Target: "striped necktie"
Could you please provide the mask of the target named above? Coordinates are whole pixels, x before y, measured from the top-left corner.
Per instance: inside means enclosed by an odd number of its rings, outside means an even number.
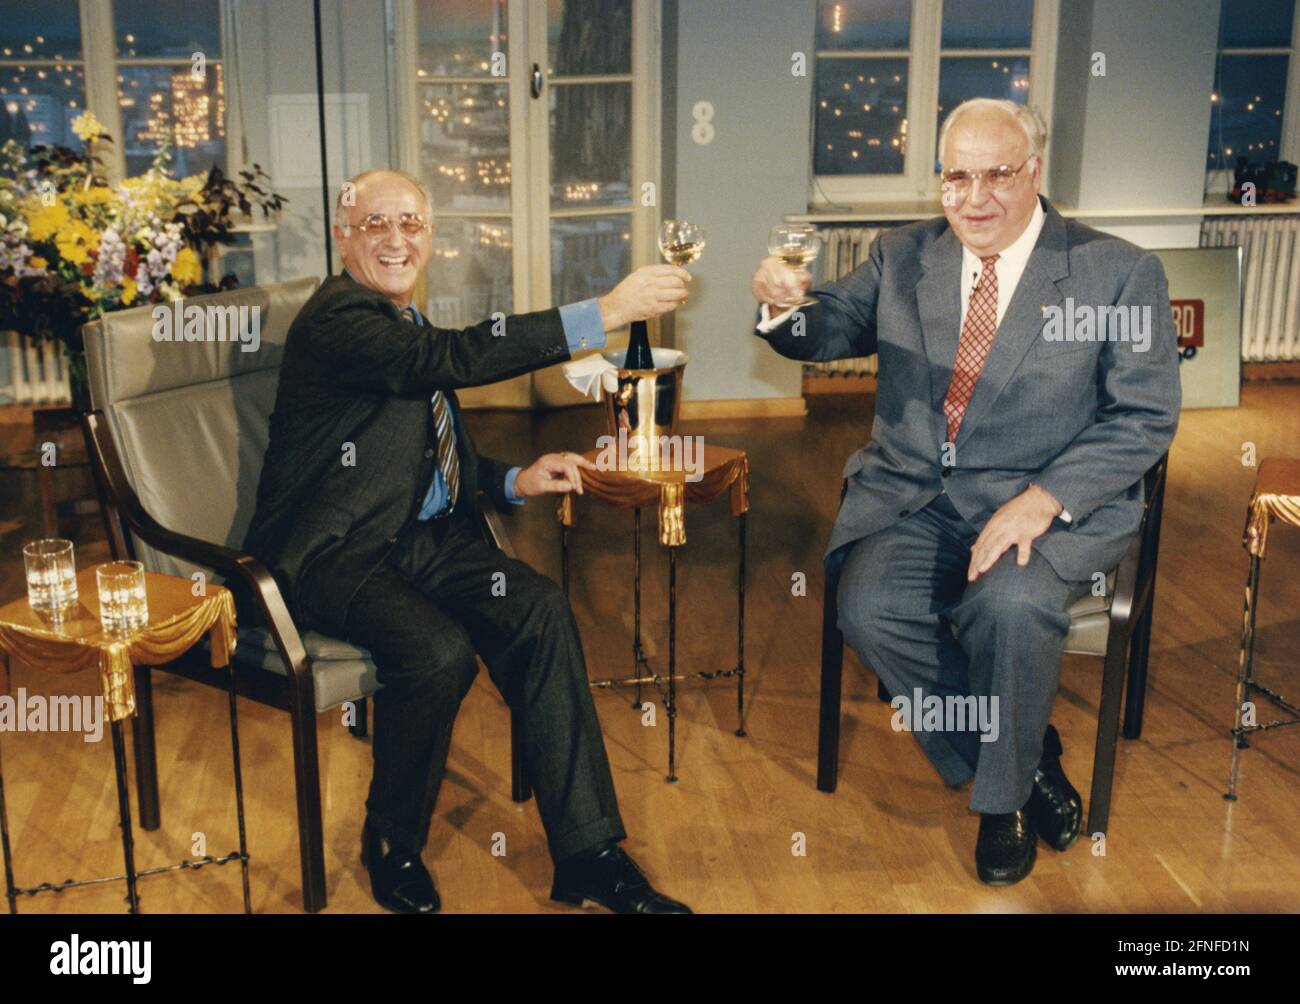
[[[439,467],[447,489],[447,507],[443,515],[449,514],[454,507],[458,495],[460,470],[450,407],[446,396],[440,389],[433,393],[431,400],[432,412],[438,445]],[[404,318],[415,324],[414,308],[408,307],[402,311]]]
[[[983,268],[977,284],[971,291],[965,322],[960,336],[951,380],[942,408],[947,421],[948,442],[955,443],[962,422],[995,337],[997,328],[998,286],[995,264],[1000,255],[981,258]]]

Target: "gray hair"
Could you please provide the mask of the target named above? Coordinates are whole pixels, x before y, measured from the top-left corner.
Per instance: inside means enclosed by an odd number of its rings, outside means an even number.
[[[377,167],[361,172],[340,187],[335,206],[336,221],[341,222],[345,214],[344,196],[350,189],[354,194],[362,181],[373,176],[382,175],[391,175],[401,178],[417,189],[423,196],[428,213],[433,214],[433,198],[429,189],[417,176],[401,169],[388,167]]]
[[[986,98],[973,98],[963,102],[953,109],[944,122],[939,135],[938,150],[940,161],[946,149],[947,138],[951,128],[968,113],[979,111],[998,110],[1012,117],[1026,137],[1030,154],[1042,161],[1047,139],[1046,128],[1037,112],[1010,100]]]

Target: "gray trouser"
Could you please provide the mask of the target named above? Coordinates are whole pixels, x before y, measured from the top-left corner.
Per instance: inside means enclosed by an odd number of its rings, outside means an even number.
[[[966,582],[971,547],[978,535],[942,493],[928,506],[891,527],[848,545],[838,583],[839,623],[848,643],[878,676],[892,697],[906,697],[912,705],[919,690],[924,705],[934,705],[932,694],[950,708],[969,696],[987,700],[985,706],[996,719],[997,740],[982,743],[976,723],[956,730],[952,716],[944,716],[938,731],[927,730],[919,708],[912,711],[913,734],[945,782],[955,787],[974,776],[970,809],[985,813],[1006,813],[1021,808],[1029,798],[1058,684],[1063,643],[1069,627],[1068,607],[1088,590],[1090,583],[1063,581],[1035,550],[1027,567],[1017,566],[1014,546],[974,583]]]

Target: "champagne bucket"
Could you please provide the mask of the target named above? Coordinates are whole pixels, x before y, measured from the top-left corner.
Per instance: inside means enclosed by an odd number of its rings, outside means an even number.
[[[673,436],[679,417],[684,369],[688,359],[686,353],[675,349],[656,347],[651,350],[655,369],[629,370],[622,367],[626,352],[622,347],[601,353],[606,360],[619,368],[617,374],[617,389],[605,395],[609,433],[616,441],[625,436],[630,455],[644,458],[657,456],[660,437]]]

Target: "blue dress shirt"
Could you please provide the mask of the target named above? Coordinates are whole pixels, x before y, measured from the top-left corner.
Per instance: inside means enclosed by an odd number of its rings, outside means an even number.
[[[599,349],[605,346],[605,333],[597,300],[593,298],[558,308],[570,354],[586,349]],[[435,471],[417,519],[425,522],[441,513],[447,508],[448,494],[446,482],[440,468]],[[508,470],[504,483],[505,497],[513,504],[522,505],[526,500],[515,492],[515,482],[522,468],[516,465]],[[410,307],[414,314],[416,323],[422,326],[424,322],[420,312],[413,302]],[[455,429],[455,416],[449,412],[453,436]]]

